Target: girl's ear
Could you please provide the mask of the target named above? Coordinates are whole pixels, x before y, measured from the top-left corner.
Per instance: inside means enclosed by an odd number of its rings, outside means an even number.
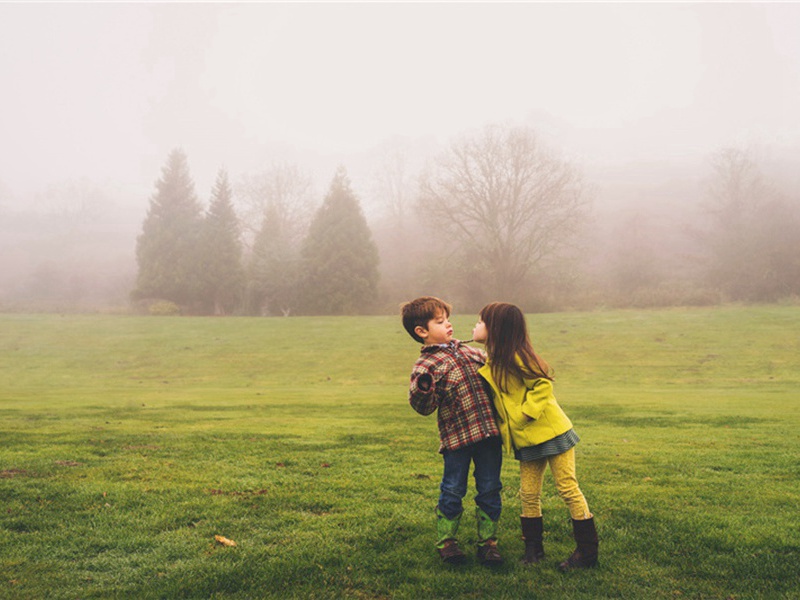
[[[415,326],[414,331],[418,336],[424,340],[428,335],[428,330],[421,326]]]

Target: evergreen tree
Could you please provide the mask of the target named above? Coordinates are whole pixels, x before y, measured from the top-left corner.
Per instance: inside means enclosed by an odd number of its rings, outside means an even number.
[[[241,299],[244,282],[244,276],[242,266],[242,252],[239,223],[233,207],[232,192],[226,171],[220,170],[212,194],[210,205],[204,221],[202,245],[203,261],[202,280],[202,299],[204,311],[219,315],[230,314],[238,305]]]
[[[303,275],[301,290],[303,312],[314,314],[354,314],[366,312],[375,302],[379,275],[378,268],[378,252],[358,200],[352,191],[344,168],[340,167],[333,179],[328,193],[322,205],[313,218],[302,249]]]
[[[151,198],[147,214],[143,223],[142,231],[137,240],[136,255],[139,268],[136,287],[132,294],[133,299],[166,299],[183,306],[194,306],[198,301],[200,265],[199,241],[202,218],[202,209],[196,198],[185,155],[181,149],[175,149],[170,154],[162,172],[161,179],[156,182],[156,192]]]
[[[250,206],[251,221],[256,221],[259,228],[255,234],[248,274],[247,312],[251,314],[287,316],[296,310],[296,296],[301,246],[310,220],[311,202],[309,191],[311,180],[296,167],[289,165],[277,165],[243,182],[243,198]]]
[[[296,244],[292,244],[292,238],[286,230],[286,223],[279,216],[275,206],[269,205],[266,210],[262,225],[255,238],[250,266],[250,278],[252,289],[252,299],[260,314],[282,314],[287,317],[295,306],[299,267],[299,252]]]

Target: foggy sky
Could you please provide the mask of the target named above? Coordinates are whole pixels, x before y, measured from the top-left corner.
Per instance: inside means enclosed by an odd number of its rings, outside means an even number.
[[[171,148],[184,148],[200,195],[206,196],[220,167],[227,168],[232,178],[285,158],[299,164],[348,164],[395,135],[446,142],[451,136],[497,121],[530,124],[567,155],[588,164],[699,159],[727,144],[756,144],[800,152],[800,4],[368,4],[21,4],[0,4],[0,207],[19,205],[51,185],[84,178],[117,188],[123,196],[145,203]]]

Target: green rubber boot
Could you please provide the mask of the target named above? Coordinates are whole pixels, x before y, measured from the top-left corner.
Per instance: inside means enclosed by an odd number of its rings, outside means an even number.
[[[437,540],[436,547],[440,556],[445,563],[454,564],[459,564],[465,562],[466,556],[457,544],[456,536],[462,515],[460,514],[453,519],[448,519],[437,507],[436,511],[437,521]]]
[[[479,562],[486,565],[497,565],[502,564],[503,560],[497,547],[497,541],[496,537],[497,527],[497,522],[492,520],[485,512],[476,506],[478,545],[477,553]]]

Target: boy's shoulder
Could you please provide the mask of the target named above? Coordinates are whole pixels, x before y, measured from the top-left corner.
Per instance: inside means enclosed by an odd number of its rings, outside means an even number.
[[[465,354],[469,356],[477,359],[481,362],[485,362],[486,358],[486,354],[483,350],[469,346],[464,342],[460,342],[459,350]]]

